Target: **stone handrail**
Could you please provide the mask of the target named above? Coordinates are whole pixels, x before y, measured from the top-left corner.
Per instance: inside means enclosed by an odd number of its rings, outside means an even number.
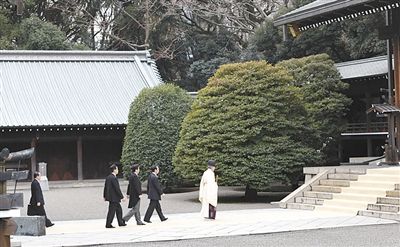
[[[312,186],[320,182],[319,181],[319,180],[324,179],[326,179],[328,174],[331,172],[331,169],[327,169],[320,172],[316,175],[314,176],[310,179],[305,181],[305,183],[287,196],[279,202],[279,206],[282,208],[287,208],[287,204],[289,203],[293,203],[295,198],[301,196],[303,196],[304,191],[310,191]]]

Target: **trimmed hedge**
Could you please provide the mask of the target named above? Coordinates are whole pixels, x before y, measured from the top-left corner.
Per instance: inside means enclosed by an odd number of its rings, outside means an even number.
[[[130,174],[129,163],[136,162],[143,165],[141,174],[143,178],[148,176],[148,168],[152,165],[159,165],[161,170],[160,176],[160,180],[166,187],[170,187],[179,183],[179,178],[175,173],[172,166],[172,158],[178,139],[181,123],[190,108],[192,101],[191,97],[183,90],[176,86],[169,84],[166,84],[148,89],[143,89],[136,99],[132,103],[130,108],[128,124],[126,130],[121,160],[124,167],[125,174]]]
[[[300,88],[306,110],[310,128],[312,128],[315,139],[313,141],[313,147],[318,150],[322,151],[323,157],[321,165],[339,164],[337,145],[340,135],[345,128],[346,124],[345,116],[352,100],[342,93],[348,88],[348,84],[341,81],[341,77],[333,62],[327,54],[321,54],[297,59],[292,59],[280,62],[276,65],[282,67],[288,70],[290,75],[294,78],[292,84]]]
[[[265,62],[248,62],[223,65],[209,81],[207,86],[199,92],[190,112],[184,119],[173,162],[176,172],[186,178],[198,182],[202,173],[205,169],[207,160],[214,159],[218,162],[218,170],[220,174],[219,185],[247,185],[252,188],[261,189],[268,187],[272,182],[281,181],[289,184],[295,181],[302,168],[308,161],[318,157],[316,150],[310,147],[308,137],[312,132],[307,126],[307,112],[302,101],[301,90],[292,84],[293,78],[285,68],[273,66]]]

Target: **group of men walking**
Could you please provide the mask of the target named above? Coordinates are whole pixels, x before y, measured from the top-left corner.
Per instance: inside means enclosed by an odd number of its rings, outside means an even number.
[[[122,209],[120,203],[124,198],[117,179],[118,169],[117,165],[114,164],[110,166],[111,174],[106,178],[104,190],[104,199],[109,202],[109,207],[106,222],[106,228],[115,228],[111,224],[116,213],[119,226],[126,226],[126,222],[133,216],[135,217],[137,225],[146,225],[141,221],[140,212],[140,195],[142,194],[141,183],[139,177],[140,165],[136,164],[131,165],[131,174],[129,177],[129,181],[127,193],[129,200],[128,206],[129,210],[122,218]],[[202,204],[201,215],[207,219],[215,219],[218,194],[218,187],[214,172],[217,163],[213,160],[209,160],[207,164],[208,168],[203,174],[200,184],[199,199]],[[147,192],[150,202],[144,217],[144,222],[151,223],[150,219],[155,209],[161,221],[167,220],[162,211],[160,203],[161,197],[164,193],[158,178],[160,170],[159,166],[152,166],[148,177]]]
[[[103,194],[104,200],[109,202],[105,228],[115,228],[112,224],[115,215],[117,216],[118,226],[124,226],[134,215],[137,225],[146,225],[141,221],[140,210],[140,197],[142,193],[141,183],[139,178],[140,164],[132,164],[127,193],[129,211],[122,217],[123,213],[120,202],[126,199],[121,191],[117,176],[119,172],[117,164],[110,165],[111,174],[106,177]],[[214,172],[217,163],[213,160],[208,160],[208,169],[203,173],[200,184],[199,199],[202,204],[201,215],[207,219],[215,219],[218,194],[218,187]],[[150,202],[144,217],[144,222],[151,223],[150,219],[155,209],[161,221],[167,220],[162,211],[160,203],[161,198],[164,194],[160,183],[158,177],[161,169],[157,166],[152,166],[148,177],[147,192]],[[28,207],[28,215],[38,215],[45,216],[45,222],[47,228],[54,225],[47,217],[44,207],[44,199],[40,184],[40,172],[35,172],[33,181],[31,184],[31,198]]]
[[[126,222],[134,215],[137,225],[146,225],[141,221],[140,212],[140,195],[142,194],[141,183],[138,176],[140,171],[140,165],[136,164],[131,165],[131,174],[129,177],[129,181],[127,193],[129,200],[128,206],[129,210],[126,215],[122,217],[122,209],[120,203],[125,198],[121,191],[117,176],[118,172],[118,166],[114,164],[110,166],[111,174],[106,178],[103,195],[105,201],[109,201],[109,207],[106,222],[106,228],[115,228],[111,224],[116,214],[119,227],[120,226],[126,226]],[[163,215],[160,203],[161,197],[164,194],[160,183],[158,177],[160,170],[158,166],[151,166],[151,172],[148,178],[147,189],[148,197],[150,201],[149,205],[144,218],[144,222],[152,223],[150,220],[155,208],[161,221],[164,221],[168,219]]]

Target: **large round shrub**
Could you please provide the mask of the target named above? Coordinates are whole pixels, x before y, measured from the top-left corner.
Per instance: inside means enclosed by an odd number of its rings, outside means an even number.
[[[179,180],[172,167],[172,158],[178,139],[181,123],[184,117],[190,109],[192,99],[185,91],[176,86],[169,84],[166,84],[148,89],[143,89],[131,105],[129,114],[129,118],[122,152],[121,162],[123,163],[125,174],[129,174],[129,165],[132,161],[143,165],[142,170],[142,177],[146,177],[148,169],[151,165],[159,165],[161,170],[160,177],[161,182],[167,187],[177,184]]]
[[[268,187],[272,182],[280,181],[288,183],[292,182],[294,174],[299,174],[303,166],[315,156],[315,151],[308,146],[307,137],[309,133],[305,123],[306,112],[303,106],[299,88],[291,84],[293,77],[288,74],[287,70],[281,67],[275,67],[265,62],[247,62],[242,63],[223,65],[209,81],[207,86],[199,92],[190,112],[183,121],[179,140],[173,161],[176,171],[183,176],[197,182],[205,168],[208,159],[214,159],[218,162],[219,180],[220,185],[247,185],[252,188],[259,189]]]
[[[352,101],[343,92],[348,88],[348,84],[342,81],[340,74],[334,65],[334,63],[327,54],[320,54],[297,59],[292,59],[280,62],[277,66],[285,67],[294,79],[292,84],[300,88],[310,127],[313,131],[314,140],[313,147],[321,152],[324,156],[321,164],[338,164],[338,155],[337,144],[340,137],[340,133],[345,129],[346,122],[345,117],[349,105]]]

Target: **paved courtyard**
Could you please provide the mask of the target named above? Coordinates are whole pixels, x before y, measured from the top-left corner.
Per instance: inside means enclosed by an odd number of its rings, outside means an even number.
[[[105,219],[108,208],[108,202],[103,201],[103,188],[104,180],[99,181],[91,181],[83,183],[72,182],[68,183],[50,183],[50,191],[44,191],[45,204],[45,208],[50,219],[55,221],[68,220]],[[259,193],[259,197],[257,201],[247,202],[244,199],[244,192],[243,188],[237,187],[221,187],[219,191],[219,200],[218,211],[231,210],[254,209],[264,209],[278,206],[270,204],[271,201],[278,201],[289,193]],[[201,208],[201,204],[198,200],[198,193],[197,188],[192,188],[190,192],[165,194],[162,198],[161,205],[165,214],[199,212]],[[21,209],[21,215],[26,215],[27,206],[30,198],[30,184],[24,183],[17,186],[20,192],[24,193],[24,208]],[[144,214],[149,202],[146,194],[143,193],[141,203],[141,213]],[[124,193],[126,192],[127,182],[120,180],[121,188]],[[127,201],[121,203],[124,212],[127,212]],[[8,183],[8,189],[14,188],[13,183]]]
[[[142,226],[138,226],[131,220],[126,227],[118,227],[114,229],[106,229],[104,225],[108,204],[102,199],[103,181],[92,182],[84,184],[51,184],[51,190],[44,193],[48,215],[57,225],[47,229],[47,235],[39,237],[19,236],[13,236],[13,243],[21,243],[23,247],[72,246],[129,246],[139,244],[152,243],[156,245],[161,242],[188,241],[189,245],[179,245],[183,246],[198,246],[200,239],[221,241],[222,246],[243,246],[241,245],[230,245],[218,239],[229,237],[236,237],[240,239],[246,236],[257,236],[265,234],[277,234],[301,231],[310,231],[318,229],[332,229],[367,226],[378,226],[388,225],[398,229],[400,225],[394,221],[359,216],[321,213],[310,211],[279,209],[276,205],[269,202],[281,200],[287,193],[261,193],[256,201],[251,202],[245,201],[243,188],[237,187],[220,187],[219,202],[216,221],[206,221],[199,216],[200,204],[197,199],[198,193],[195,188],[187,192],[167,194],[161,202],[165,214],[169,219],[165,222],[161,222],[155,214],[152,218],[153,223]],[[19,191],[24,193],[26,206],[30,196],[29,183],[18,185]],[[141,207],[142,218],[148,203],[147,196],[143,195]],[[126,211],[127,202],[123,202],[121,207]],[[121,180],[121,186],[125,191],[126,183]],[[23,208],[20,214],[25,215],[27,208]],[[341,237],[336,234],[335,238],[339,241]],[[396,240],[390,239],[389,243],[396,242]]]
[[[394,221],[359,216],[337,215],[317,213],[312,211],[308,211],[281,209],[249,209],[247,210],[221,211],[217,213],[217,220],[213,221],[205,220],[200,217],[199,213],[169,214],[169,218],[166,222],[162,222],[154,215],[152,219],[153,223],[142,226],[138,226],[133,222],[128,222],[128,226],[124,227],[117,227],[114,229],[106,229],[104,226],[104,219],[92,220],[70,221],[58,221],[54,227],[48,228],[46,236],[36,237],[15,236],[13,241],[18,241],[25,247],[75,246],[94,246],[100,245],[109,246],[120,243],[135,243],[157,241],[167,241],[231,236],[252,235],[293,231],[370,225],[394,224]],[[113,225],[117,225],[115,221]]]

